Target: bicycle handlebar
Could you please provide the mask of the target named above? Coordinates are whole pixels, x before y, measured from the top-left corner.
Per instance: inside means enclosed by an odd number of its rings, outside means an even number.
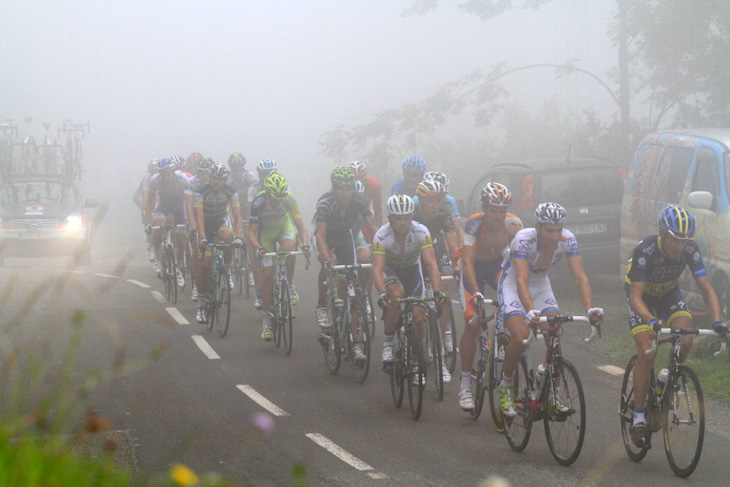
[[[433,297],[419,297],[410,296],[402,298],[388,298],[388,302],[396,304],[405,303],[416,303],[435,302],[437,298]]]
[[[539,318],[539,323],[548,323],[550,326],[561,325],[568,322],[582,322],[589,323],[592,328],[591,334],[588,338],[584,339],[584,343],[591,343],[601,334],[599,325],[593,325],[587,316],[573,315],[552,315],[550,316],[543,316]],[[532,327],[533,333],[529,335],[527,339],[523,340],[523,345],[527,346],[535,339],[538,334],[544,334],[548,332],[547,330],[539,330],[537,325],[532,323],[528,323],[528,326]]]
[[[655,337],[651,348],[645,351],[645,354],[649,355],[654,353],[658,347],[659,335],[663,333],[665,334],[678,335],[718,335],[721,339],[721,349],[713,354],[715,356],[721,355],[725,350],[727,346],[727,338],[717,334],[714,330],[708,329],[680,328],[655,328]]]
[[[484,305],[490,305],[496,308],[500,306],[497,301],[493,299],[489,298],[484,298],[486,299],[481,300],[477,310],[473,316],[469,321],[469,326],[475,323],[478,317],[480,318],[484,317],[485,313],[484,309]]]
[[[357,264],[353,265],[345,264],[340,264],[332,266],[332,270],[339,271],[339,270],[360,269],[367,269],[372,267],[372,263],[367,263],[365,264]]]
[[[306,261],[305,270],[308,270],[310,266],[310,259],[308,255],[307,257],[305,252],[300,250],[295,251],[287,251],[267,252],[259,256],[260,258],[267,257],[283,257],[291,255],[305,255]]]

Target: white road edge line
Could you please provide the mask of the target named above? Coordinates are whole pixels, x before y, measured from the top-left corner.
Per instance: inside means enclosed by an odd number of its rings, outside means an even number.
[[[252,400],[268,411],[272,414],[276,416],[289,416],[289,413],[288,413],[274,404],[259,393],[252,387],[248,385],[237,385],[236,387],[245,394]]]
[[[118,278],[119,276],[107,274],[101,273],[94,273],[94,275],[101,277],[114,278]]]
[[[208,358],[212,360],[219,359],[221,358],[202,336],[198,335],[192,335],[192,338],[198,347],[204,354]]]
[[[154,291],[150,291],[150,292],[155,299],[160,303],[164,303],[167,301],[166,299],[159,291],[153,290]]]
[[[148,285],[139,281],[138,281],[131,279],[127,279],[127,282],[131,283],[143,288],[149,288],[152,287]]]
[[[388,477],[384,474],[379,472],[375,472],[373,467],[354,456],[324,436],[318,433],[309,433],[304,436],[306,436],[320,446],[341,460],[357,470],[366,472],[369,471],[368,474],[372,479],[383,479]]]
[[[188,320],[184,317],[178,309],[174,307],[167,307],[166,310],[176,322],[180,325],[188,325],[190,324]]]
[[[615,376],[620,376],[624,374],[625,370],[619,367],[612,365],[604,365],[602,366],[597,366],[598,369]]]

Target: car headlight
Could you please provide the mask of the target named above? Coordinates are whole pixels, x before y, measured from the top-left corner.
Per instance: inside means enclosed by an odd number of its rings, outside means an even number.
[[[66,229],[74,230],[82,227],[83,221],[81,215],[77,214],[72,214],[65,219],[65,223]]]

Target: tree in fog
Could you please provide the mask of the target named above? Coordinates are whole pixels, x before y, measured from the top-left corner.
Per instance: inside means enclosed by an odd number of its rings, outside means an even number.
[[[541,116],[531,118],[523,112],[520,123],[510,123],[509,116],[500,122],[506,134],[503,140],[526,140],[527,127],[541,119],[560,125],[558,138],[562,145],[552,154],[542,151],[540,155],[563,155],[568,151],[586,154],[606,155],[626,165],[638,140],[648,131],[667,126],[730,126],[730,72],[727,68],[730,51],[730,3],[723,0],[690,0],[682,2],[663,0],[617,0],[614,17],[607,27],[607,32],[617,50],[617,65],[606,73],[598,74],[582,69],[578,60],[566,60],[560,64],[539,64],[516,66],[498,63],[486,68],[479,68],[461,79],[448,83],[426,98],[378,113],[372,121],[348,128],[343,125],[323,135],[322,146],[324,155],[343,160],[350,152],[384,165],[393,161],[393,153],[411,152],[435,144],[437,129],[468,112],[474,126],[481,130],[478,135],[486,138],[485,128],[491,126],[498,116],[505,117],[505,106],[521,111],[508,101],[510,94],[504,84],[514,72],[538,70],[552,72],[556,77],[579,76],[591,83],[598,83],[616,104],[616,114],[604,120],[588,107],[578,120],[562,120],[559,110],[553,114],[548,100]],[[487,22],[511,8],[539,8],[552,0],[467,0],[459,4],[459,8]],[[504,142],[502,146],[482,147],[493,152],[491,157],[503,161],[530,157],[534,144],[516,144],[523,153],[516,153]],[[422,15],[438,7],[438,0],[415,0],[403,15]],[[485,153],[472,146],[478,152],[470,154],[457,148],[459,156],[471,161],[485,161]],[[432,152],[446,152],[431,146]]]

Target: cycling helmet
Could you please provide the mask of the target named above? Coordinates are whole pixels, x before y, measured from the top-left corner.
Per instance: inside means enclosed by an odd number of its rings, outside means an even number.
[[[193,152],[188,156],[187,161],[189,163],[195,165],[197,165],[203,158],[202,154],[198,152]]]
[[[415,205],[413,200],[410,196],[403,194],[397,194],[390,197],[387,202],[389,213],[389,215],[404,215],[413,214],[415,210]]]
[[[148,170],[157,170],[157,167],[158,159],[151,159],[148,163]]]
[[[158,159],[156,166],[159,173],[172,173],[176,169],[175,165],[172,160],[173,159],[168,158]]]
[[[266,178],[264,182],[264,188],[268,195],[274,198],[280,199],[288,195],[288,184],[284,176],[276,171],[272,171]]]
[[[213,160],[207,156],[202,158],[196,163],[196,167],[198,171],[210,171],[211,167],[215,164]]]
[[[354,161],[349,163],[349,167],[351,167],[357,179],[362,179],[367,177],[368,167],[364,162],[360,161]]]
[[[426,180],[434,180],[439,182],[445,186],[447,190],[449,185],[450,181],[447,175],[440,171],[429,171],[424,174],[423,179]]]
[[[408,157],[404,160],[402,164],[402,168],[404,172],[417,173],[425,173],[426,169],[426,163],[424,159],[419,156],[413,155]]]
[[[355,175],[351,166],[338,166],[332,171],[331,176],[331,182],[333,187],[342,187],[353,186],[355,179]]]
[[[177,155],[170,157],[173,162],[176,168],[181,169],[185,164],[185,158],[181,156]]]
[[[505,186],[499,183],[493,182],[489,182],[481,191],[480,199],[483,204],[497,206],[510,206],[512,202],[512,195],[509,189]]]
[[[445,195],[447,191],[446,187],[440,182],[433,180],[425,180],[425,179],[419,183],[416,188],[416,192],[417,196],[422,197],[427,197]]]
[[[278,171],[278,165],[275,160],[265,159],[260,161],[257,165],[257,170],[259,173],[268,174],[273,171]]]
[[[246,163],[246,159],[242,154],[238,152],[234,152],[229,156],[228,161],[228,165],[231,170],[238,169],[243,169]]]
[[[222,164],[217,164],[213,163],[210,169],[210,177],[218,179],[227,179],[230,174],[230,170]]]
[[[566,213],[564,208],[560,205],[553,202],[546,202],[538,205],[536,209],[536,221],[539,223],[548,223],[558,225],[562,225],[566,219]]]
[[[694,219],[690,213],[683,208],[675,205],[668,205],[662,212],[659,219],[659,228],[677,238],[682,239],[691,239],[695,237],[696,229]]]
[[[361,181],[356,179],[354,185],[354,189],[355,193],[362,194],[363,194],[365,190],[365,186]]]

